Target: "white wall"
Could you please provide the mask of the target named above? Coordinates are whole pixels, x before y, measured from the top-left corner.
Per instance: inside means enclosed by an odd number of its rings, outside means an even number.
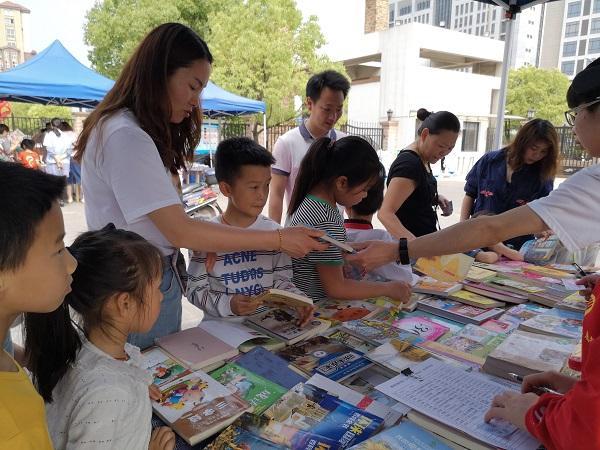
[[[348,119],[355,122],[363,122],[380,123],[379,113],[380,109],[379,100],[380,82],[373,82],[371,83],[364,83],[352,85],[348,97]]]

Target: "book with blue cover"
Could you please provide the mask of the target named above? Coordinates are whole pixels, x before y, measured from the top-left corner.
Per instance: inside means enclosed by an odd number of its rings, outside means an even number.
[[[385,450],[408,449],[431,450],[451,450],[451,448],[443,443],[435,436],[412,422],[406,420],[393,427],[383,431],[363,442],[352,447],[352,450]]]
[[[290,368],[287,361],[262,347],[256,347],[249,352],[239,357],[235,362],[238,366],[242,367],[287,389],[290,389],[299,383],[306,381],[307,377],[306,378]]]

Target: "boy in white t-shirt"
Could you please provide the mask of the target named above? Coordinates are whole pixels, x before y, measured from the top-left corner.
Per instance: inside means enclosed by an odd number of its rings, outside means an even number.
[[[192,252],[188,271],[188,282],[186,295],[189,301],[206,312],[209,316],[220,317],[232,317],[253,314],[261,303],[256,297],[266,289],[275,288],[306,295],[292,283],[292,263],[290,257],[280,251],[252,251],[221,253]],[[220,143],[215,154],[215,173],[221,191],[229,200],[225,213],[212,220],[226,225],[259,230],[279,230],[280,225],[261,215],[267,200],[271,174],[270,167],[274,162],[273,156],[264,148],[248,138],[231,138]],[[312,317],[313,308],[304,308],[298,312],[300,325],[306,324]]]
[[[396,242],[394,238],[384,229],[374,229],[372,223],[373,216],[381,206],[383,201],[385,178],[383,175],[373,186],[368,192],[366,197],[358,204],[350,208],[346,208],[346,213],[349,218],[344,220],[344,224],[349,242],[361,242],[378,240],[383,241]],[[366,278],[373,281],[404,281],[409,282],[412,286],[416,283],[419,277],[412,273],[412,269],[410,265],[401,265],[397,263],[390,263],[377,268],[366,274]],[[358,269],[354,266],[346,265],[344,269],[347,278],[359,279],[363,278],[363,274],[359,273]]]
[[[311,144],[318,138],[328,136],[335,141],[347,135],[333,128],[343,113],[343,104],[350,88],[349,80],[340,73],[330,70],[313,75],[306,84],[306,105],[310,114],[309,118],[301,123],[299,127],[293,129],[280,136],[274,145],[273,152],[276,161],[272,167],[272,180],[269,195],[269,217],[277,223],[281,223],[284,201],[284,196],[286,208],[289,204],[300,165]]]

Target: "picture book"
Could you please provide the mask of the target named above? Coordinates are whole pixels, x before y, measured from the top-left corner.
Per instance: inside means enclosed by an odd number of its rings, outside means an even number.
[[[423,361],[432,356],[429,352],[405,340],[392,339],[387,343],[383,344],[370,352],[366,356],[370,359],[398,373],[415,363]]]
[[[241,417],[219,434],[214,441],[209,444],[206,448],[208,450],[280,450],[289,448],[271,442],[259,436],[244,428],[242,424],[242,420],[246,415],[251,416],[249,413],[245,413]]]
[[[384,427],[388,427],[394,425],[401,417],[402,413],[393,409],[389,406],[373,399],[373,398],[355,391],[335,381],[329,379],[318,374],[314,374],[306,383],[325,391],[354,406],[370,413],[384,420]]]
[[[523,376],[534,373],[554,370],[560,371],[575,347],[577,340],[556,337],[532,333],[520,330],[515,330],[495,349],[489,354],[482,368],[484,372],[503,378],[508,378],[507,374],[511,372]]]
[[[198,327],[193,327],[173,334],[156,339],[156,344],[174,358],[185,366],[194,370],[206,367],[238,355],[238,350],[210,333]]]
[[[379,345],[387,342],[393,338],[405,339],[424,340],[414,334],[391,325],[377,320],[361,319],[360,320],[345,322],[342,326],[344,330],[377,345]]]
[[[518,328],[522,330],[552,336],[563,337],[577,339],[581,338],[582,332],[582,318],[577,316],[563,316],[552,314],[539,314],[519,324]]]
[[[459,302],[465,304],[479,308],[486,309],[504,307],[506,303],[472,292],[463,289],[452,294],[448,296],[451,299]]]
[[[575,279],[575,274],[556,269],[549,267],[534,265],[528,265],[523,267],[523,271],[528,272],[547,277],[560,280],[563,279]]]
[[[440,439],[417,425],[407,420],[405,420],[397,425],[389,429],[383,431],[363,442],[353,447],[353,450],[390,450],[403,449],[436,450],[452,450],[452,448],[443,443]]]
[[[466,276],[475,259],[462,253],[461,253],[456,254],[439,256],[428,258],[419,258],[414,267],[415,270],[437,280],[447,282],[461,282]]]
[[[483,283],[477,283],[465,281],[463,285],[464,290],[482,295],[486,297],[510,303],[520,304],[528,301],[529,297],[525,294],[520,294],[510,291],[503,290],[498,286],[491,285],[487,282]]]
[[[533,294],[537,293],[544,292],[544,288],[539,287],[532,284],[527,283],[504,277],[498,276],[493,278],[488,282],[494,285],[503,287],[502,289],[517,293]]]
[[[544,307],[533,303],[525,303],[513,307],[506,310],[506,313],[501,316],[499,320],[516,324],[516,327],[520,323],[533,317],[536,315],[549,312],[549,308]]]
[[[279,351],[278,355],[306,373],[311,374],[317,373],[333,380],[340,380],[353,374],[365,367],[371,365],[371,362],[360,353],[351,349],[343,344],[323,336],[316,336],[305,341],[300,342]]]
[[[239,366],[244,368],[266,379],[287,389],[291,388],[297,384],[305,381],[307,377],[301,375],[290,368],[287,361],[273,353],[261,347],[255,347],[254,349],[236,359],[235,363]]]
[[[313,305],[313,301],[308,297],[296,293],[278,289],[271,288],[263,291],[257,298],[257,300],[261,300],[264,306],[276,308],[287,308],[311,306]]]
[[[354,406],[321,389],[306,383],[301,383],[290,390],[266,411],[263,416],[268,421],[261,430],[261,436],[267,436],[269,440],[278,439],[277,443],[287,445],[293,449],[306,447],[298,447],[295,441],[295,435],[287,430],[282,429],[281,425],[306,432],[313,436],[316,443],[311,448],[329,448],[318,443],[322,436],[335,444],[333,448],[348,448],[365,440],[378,431],[383,423],[383,419]]]
[[[486,309],[478,308],[460,303],[452,300],[444,299],[426,299],[419,302],[418,309],[425,311],[462,323],[466,324],[470,323],[479,324],[489,319],[498,317],[503,314],[504,310],[498,308]]]
[[[206,374],[200,371],[195,371],[161,386],[161,400],[153,403],[154,412],[187,442],[192,446],[231,424],[237,417],[250,408],[250,405]]]
[[[481,328],[487,329],[494,332],[508,334],[519,326],[519,325],[509,321],[505,321],[498,319],[489,319],[481,324]]]
[[[363,300],[325,300],[318,303],[314,316],[321,319],[325,319],[333,323],[344,322],[351,320],[358,320],[368,316],[374,312],[382,309],[376,303],[375,301]]]
[[[477,440],[493,447],[515,450],[534,450],[540,445],[529,433],[520,430],[508,422],[497,420],[487,423],[483,419],[494,397],[505,392],[508,388],[505,384],[494,381],[474,372],[468,372],[431,358],[412,367],[410,376],[400,375],[376,387],[387,395],[403,403],[414,410],[453,429],[462,431]]]
[[[417,293],[427,294],[441,296],[447,296],[462,289],[462,284],[454,282],[440,281],[430,277],[422,277],[418,283],[413,287],[413,291]]]
[[[587,301],[585,297],[578,292],[575,292],[562,300],[556,303],[556,307],[561,309],[577,311],[585,311],[587,307]]]
[[[497,275],[497,271],[490,270],[476,265],[472,265],[467,274],[465,278],[470,281],[477,282],[484,282],[489,280]]]
[[[246,352],[258,345],[270,350],[274,351],[284,347],[285,343],[281,339],[276,339],[258,331],[248,327],[242,323],[223,320],[204,320],[197,326],[201,329],[207,332],[231,346],[237,348],[242,352]]]
[[[245,322],[250,326],[258,329],[262,332],[279,339],[283,340],[288,346],[301,340],[309,338],[326,330],[329,326],[330,322],[320,319],[312,319],[309,324],[303,328],[297,327],[297,318],[291,313],[282,309],[272,309],[250,317]]]
[[[288,390],[234,363],[229,363],[210,373],[210,376],[223,385],[227,387],[234,393],[248,402],[252,408],[252,412],[256,414],[261,414]]]
[[[377,347],[377,346],[365,340],[355,336],[341,329],[331,329],[323,334],[330,339],[341,343],[347,346],[364,354],[368,352]]]
[[[153,384],[159,387],[170,382],[179,377],[190,373],[190,371],[177,361],[173,359],[159,348],[153,347],[142,353],[144,367],[151,372],[153,379]]]

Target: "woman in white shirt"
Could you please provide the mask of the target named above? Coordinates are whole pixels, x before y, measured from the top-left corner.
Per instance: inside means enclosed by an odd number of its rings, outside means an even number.
[[[76,146],[76,159],[82,162],[82,185],[86,198],[85,209],[89,229],[98,229],[111,222],[118,227],[137,232],[159,248],[165,260],[161,289],[164,295],[159,319],[148,334],[131,336],[131,342],[142,348],[152,345],[155,338],[176,332],[180,329],[182,288],[173,264],[179,248],[213,252],[257,249],[282,251],[296,257],[315,249],[323,249],[327,246],[315,240],[322,232],[300,228],[266,231],[237,230],[219,224],[192,220],[185,213],[171,177],[193,157],[193,152],[200,139],[202,111],[199,102],[200,93],[207,84],[211,72],[212,56],[205,42],[192,30],[182,24],[168,23],[159,26],[149,33],[124,67],[114,86],[86,121]]]
[[[51,130],[47,131],[44,137],[43,145],[46,149],[47,153],[46,158],[46,172],[53,175],[63,176],[68,177],[70,168],[69,164],[70,158],[69,160],[68,148],[65,144],[65,139],[60,129],[61,121],[58,117],[51,120]]]

